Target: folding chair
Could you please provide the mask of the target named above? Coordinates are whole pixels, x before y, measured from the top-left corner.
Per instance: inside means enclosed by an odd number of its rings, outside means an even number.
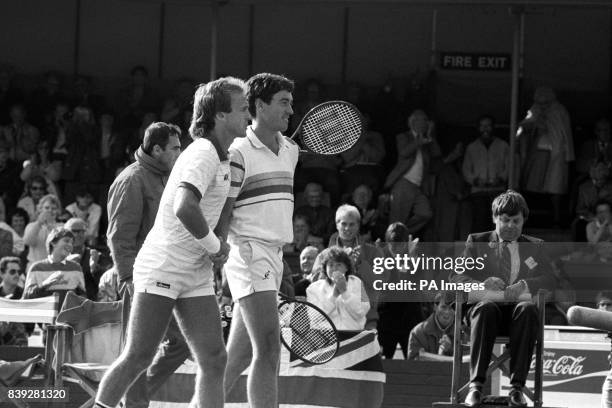
[[[544,290],[539,290],[535,298],[535,302],[538,312],[540,323],[538,328],[535,351],[534,387],[533,391],[526,387],[523,388],[524,394],[533,401],[533,408],[542,408],[543,404],[542,398],[543,354],[543,349],[545,309],[545,301],[547,292]],[[459,401],[469,386],[469,381],[459,388],[459,381],[461,374],[461,353],[455,352],[453,356],[452,378],[450,398],[450,402],[439,402],[432,405],[435,408],[446,408],[465,407]],[[462,345],[461,340],[461,327],[463,316],[463,304],[465,294],[460,291],[456,293],[455,302],[455,318],[454,351],[461,350]],[[499,369],[504,375],[509,376],[509,365],[510,353],[508,347],[504,347],[503,352],[498,356],[493,353],[487,372],[487,377],[490,377],[494,370]],[[497,344],[507,345],[509,342],[509,336],[497,336],[495,342]],[[499,406],[507,406],[507,402],[500,402]],[[492,408],[498,405],[486,405]]]
[[[57,319],[58,324],[66,325],[67,332],[63,342],[58,342],[57,346],[58,350],[57,356],[66,356],[61,360],[56,361],[56,370],[64,374],[58,386],[62,385],[62,380],[78,384],[91,398],[81,405],[82,408],[93,406],[99,382],[110,365],[118,356],[122,349],[121,338],[122,302],[94,302],[69,291]]]
[[[45,385],[50,385],[52,377],[54,385],[58,375],[53,375],[53,366],[51,363],[53,356],[52,340],[58,328],[55,324],[56,317],[58,316],[58,309],[59,295],[55,295],[36,299],[19,300],[0,298],[0,321],[4,322],[27,323],[36,323],[45,324],[44,329],[47,334],[47,340],[45,344],[45,348],[44,359],[36,358],[27,360],[27,364],[22,367],[19,367],[15,374],[20,374],[24,371],[31,365],[39,362],[43,364],[45,368]],[[0,400],[11,403],[18,407],[27,407],[28,405],[25,401],[17,400],[8,400],[7,396],[8,388],[11,382],[0,378]]]

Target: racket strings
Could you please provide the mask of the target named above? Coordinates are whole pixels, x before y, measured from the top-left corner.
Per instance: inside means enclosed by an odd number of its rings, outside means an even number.
[[[319,109],[309,113],[302,126],[302,139],[305,145],[312,151],[323,154],[337,154],[347,150],[355,144],[361,135],[362,131],[362,123],[360,115],[355,109],[348,105],[341,103],[332,103],[323,106]]]
[[[293,303],[287,303],[280,309],[280,321],[281,335],[284,342],[290,349],[295,354],[308,361],[315,363],[321,363],[329,361],[336,354],[337,344],[336,330],[332,327],[328,319],[318,311],[302,303]]]

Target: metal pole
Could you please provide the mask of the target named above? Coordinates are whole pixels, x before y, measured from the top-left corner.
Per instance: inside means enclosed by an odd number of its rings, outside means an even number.
[[[211,44],[210,67],[210,80],[212,81],[216,79],[217,73],[217,50],[218,34],[217,36],[218,13],[219,5],[217,0],[213,0],[211,4],[212,8],[211,33]]]
[[[73,75],[79,75],[80,66],[79,62],[80,58],[80,41],[81,5],[81,0],[75,0],[75,25],[74,38],[73,61]]]
[[[349,30],[349,24],[350,10],[349,6],[344,8],[343,23],[343,36],[342,49],[341,72],[341,80],[342,84],[345,84],[347,80],[347,60],[348,52]]]
[[[250,3],[249,8],[249,26],[248,30],[249,34],[248,39],[248,69],[247,69],[249,78],[253,74],[254,58],[254,35],[255,13],[255,5]]]
[[[430,68],[431,70],[435,69],[436,65],[437,41],[437,20],[438,10],[434,8],[432,15],[432,38],[431,45]]]
[[[160,14],[158,46],[158,78],[162,79],[163,73],[164,46],[165,26],[165,2],[162,2],[160,6]]]
[[[518,105],[520,54],[521,28],[521,19],[522,9],[513,8],[511,11],[514,18],[513,53],[512,58],[512,77],[511,100],[510,125],[509,144],[510,144],[509,171],[509,177],[508,184],[509,188],[516,188],[517,184],[515,167],[517,166],[515,154],[516,150],[516,136],[518,124]]]

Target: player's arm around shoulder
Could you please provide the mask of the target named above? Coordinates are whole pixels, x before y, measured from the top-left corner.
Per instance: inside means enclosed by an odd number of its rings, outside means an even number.
[[[245,160],[241,153],[237,149],[230,147],[229,153],[231,180],[230,189],[215,230],[216,234],[226,240],[228,235],[232,213],[236,199],[242,188],[245,175]]]
[[[217,225],[215,229],[215,234],[224,240],[227,240],[229,229],[233,209],[236,199],[235,197],[228,197],[226,200],[220,215]]]

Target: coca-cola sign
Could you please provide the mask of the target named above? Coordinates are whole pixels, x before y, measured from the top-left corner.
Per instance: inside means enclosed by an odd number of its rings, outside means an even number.
[[[555,390],[566,392],[600,392],[603,380],[609,370],[607,359],[607,353],[597,350],[555,349],[548,349],[543,352],[543,386],[544,390],[552,391]],[[534,357],[531,363],[528,381],[533,382],[536,362]]]
[[[544,376],[548,375],[557,377],[560,376],[568,376],[573,377],[582,375],[584,371],[584,361],[588,358],[584,355],[566,354],[558,354],[553,351],[545,351],[543,354],[543,372]],[[534,373],[536,362],[535,355],[531,362],[530,373]],[[572,350],[562,350],[562,352],[567,352]]]

